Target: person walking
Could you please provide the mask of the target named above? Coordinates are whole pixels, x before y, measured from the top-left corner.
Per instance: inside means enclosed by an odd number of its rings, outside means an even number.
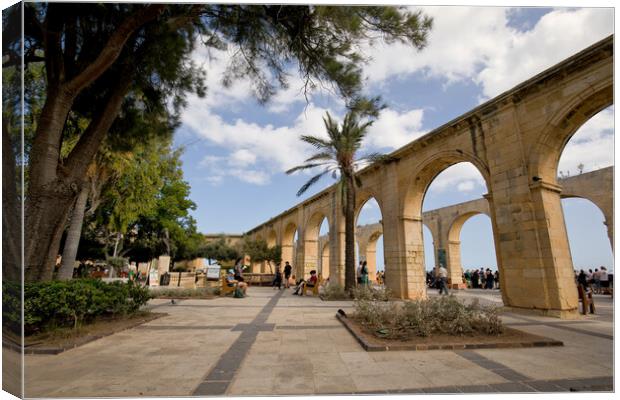
[[[474,270],[471,276],[472,282],[472,288],[475,289],[479,288],[479,274],[477,269],[474,269]]]
[[[495,285],[495,289],[500,289],[499,280],[499,270],[496,270],[494,276]]]
[[[289,263],[289,261],[286,261],[285,263],[284,272],[285,284],[285,288],[290,288],[290,280],[292,271],[292,267]]]
[[[441,295],[443,291],[447,295],[449,295],[447,284],[448,273],[445,267],[441,264],[440,264],[439,268],[437,271],[437,275],[439,286],[439,294]]]
[[[369,274],[368,270],[367,263],[365,260],[362,264],[361,269],[361,284],[365,286],[367,286],[369,283]]]
[[[362,282],[361,281],[362,278],[361,277],[362,263],[364,262],[360,261],[358,267],[356,271],[356,281],[358,285],[361,285]]]
[[[279,291],[280,290],[281,290],[282,283],[282,279],[281,264],[277,262],[275,270],[275,276],[272,285],[273,288],[277,287]]]

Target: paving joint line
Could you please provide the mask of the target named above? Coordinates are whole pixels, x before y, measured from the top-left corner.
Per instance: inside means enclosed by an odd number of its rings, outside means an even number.
[[[557,322],[540,321],[532,319],[526,317],[510,315],[509,317],[512,318],[532,323],[534,325],[540,325],[573,332],[591,336],[610,340],[614,339],[613,335],[610,335],[578,328],[568,326],[567,327],[565,323]]]
[[[231,344],[227,351],[220,356],[219,360],[197,387],[193,391],[192,395],[197,396],[203,396],[224,395],[228,389],[247,354],[257,338],[259,332],[273,330],[274,324],[267,324],[266,322],[283,293],[279,291],[273,296],[250,323],[237,324],[232,330],[241,332],[240,336]]]
[[[454,353],[471,362],[506,379],[511,382],[518,382],[527,381],[532,379],[505,365],[490,359],[474,351],[455,351]]]

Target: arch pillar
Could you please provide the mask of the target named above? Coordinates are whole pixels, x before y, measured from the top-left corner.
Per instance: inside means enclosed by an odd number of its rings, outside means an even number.
[[[370,283],[376,281],[376,272],[377,268],[376,263],[376,247],[377,239],[368,242],[366,246],[365,256],[365,260],[367,263],[367,267],[369,276],[368,277]],[[361,245],[360,248],[360,256],[361,254]]]
[[[540,310],[545,314],[571,319],[577,315],[578,305],[577,292],[575,288],[573,267],[560,197],[561,187],[555,184],[539,180],[530,184],[526,183],[527,176],[523,175],[511,182],[511,187],[529,191],[518,196],[516,191],[494,191],[492,208],[495,212],[499,242],[496,246],[496,252],[501,255],[498,259],[498,265],[504,265],[500,274],[503,300],[506,306],[521,309]]]
[[[323,247],[323,248],[320,259],[320,265],[319,270],[323,278],[325,279],[329,278],[330,274],[329,261],[330,258],[329,253],[329,243]]]
[[[311,239],[305,239],[303,242],[303,275],[305,280],[310,274],[310,270],[318,270],[319,254],[318,248],[319,246],[319,241],[313,238]]]
[[[461,289],[466,287],[462,280],[463,270],[461,262],[461,240],[447,240],[447,262],[448,278],[450,283],[450,287],[456,289]]]

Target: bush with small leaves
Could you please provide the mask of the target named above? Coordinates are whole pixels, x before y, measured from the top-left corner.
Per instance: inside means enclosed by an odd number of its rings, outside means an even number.
[[[76,328],[82,323],[104,315],[125,315],[134,313],[147,303],[151,296],[147,288],[142,287],[132,282],[127,283],[119,282],[106,283],[100,280],[92,279],[76,279],[68,281],[52,281],[29,283],[24,283],[24,318],[23,322],[26,335],[56,327],[69,326]],[[16,303],[15,296],[19,295],[19,289],[3,281],[3,306],[11,310],[10,314],[2,314],[9,319],[9,323],[12,327],[21,325],[20,310],[13,307]]]
[[[321,294],[321,298],[325,300],[350,300],[350,296],[347,294],[342,286],[333,282],[328,283],[330,284],[325,285],[323,290]]]
[[[358,292],[359,296],[355,301],[355,311],[354,318],[370,332],[379,337],[394,339],[403,339],[414,336],[426,337],[436,335],[450,335],[461,336],[478,334],[491,335],[498,335],[502,333],[503,329],[498,307],[481,307],[476,300],[468,304],[460,302],[454,296],[438,297],[423,300],[399,302],[374,299],[367,291]]]

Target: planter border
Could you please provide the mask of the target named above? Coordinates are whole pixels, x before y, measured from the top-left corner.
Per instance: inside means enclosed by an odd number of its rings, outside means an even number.
[[[485,349],[508,348],[550,347],[551,346],[564,346],[563,342],[557,340],[535,335],[540,337],[540,340],[508,343],[482,343],[448,344],[410,344],[396,343],[388,345],[382,345],[371,343],[365,338],[358,334],[353,327],[350,319],[339,314],[336,314],[336,317],[344,326],[364,349],[369,352],[384,351],[400,351],[404,350],[409,351],[442,350],[462,350]]]
[[[144,319],[139,321],[135,321],[131,324],[118,330],[103,334],[97,335],[89,335],[76,338],[75,342],[70,345],[62,347],[34,347],[24,346],[23,350],[24,354],[45,355],[56,355],[61,353],[81,346],[94,341],[126,330],[131,329],[143,324],[160,318],[169,315],[166,313],[153,313]],[[17,343],[5,339],[2,346],[21,353],[22,347]]]

